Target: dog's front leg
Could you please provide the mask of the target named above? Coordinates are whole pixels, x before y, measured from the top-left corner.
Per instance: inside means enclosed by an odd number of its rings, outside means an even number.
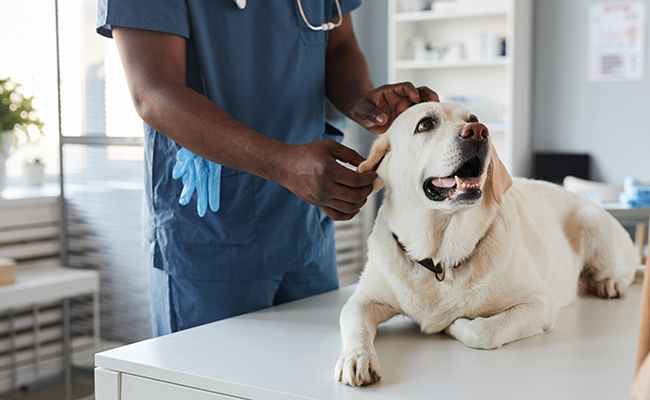
[[[335,380],[354,386],[359,386],[374,383],[380,380],[381,374],[379,365],[373,342],[376,334],[376,329],[379,324],[386,321],[398,313],[388,304],[377,300],[355,298],[354,294],[342,309],[340,320],[341,334],[344,346],[343,353],[336,364],[335,373]]]
[[[498,314],[488,317],[478,317],[473,319],[461,318],[457,319],[445,329],[446,333],[469,347],[481,349],[493,349],[510,342],[539,334],[552,325],[555,319],[556,311],[551,308],[552,300],[546,296],[540,295],[525,302],[514,306]]]

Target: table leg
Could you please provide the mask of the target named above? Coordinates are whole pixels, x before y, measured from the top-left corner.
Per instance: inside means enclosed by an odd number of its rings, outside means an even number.
[[[644,255],[644,250],[646,242],[646,236],[647,228],[645,224],[636,224],[635,241],[635,245],[637,248],[637,253],[639,254],[640,264],[645,264]]]
[[[96,352],[99,351],[100,345],[100,295],[98,291],[93,294],[93,325],[94,345],[94,349]]]
[[[64,400],[71,400],[72,379],[71,358],[71,325],[70,321],[71,317],[70,308],[70,298],[63,299],[63,357],[64,379],[65,391]]]
[[[34,380],[40,380],[40,353],[41,349],[40,336],[40,308],[38,304],[32,306],[33,331],[34,339],[34,354],[33,358],[34,366]]]
[[[15,389],[18,385],[17,368],[16,341],[15,314],[14,308],[8,310],[9,336],[10,362],[11,379],[11,383],[10,387]]]

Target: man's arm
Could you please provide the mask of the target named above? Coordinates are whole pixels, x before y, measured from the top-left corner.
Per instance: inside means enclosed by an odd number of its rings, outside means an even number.
[[[351,18],[349,14],[343,16],[342,25],[329,33],[326,57],[326,85],[327,95],[331,102],[345,115],[374,133],[384,133],[395,118],[402,112],[412,105],[424,101],[439,101],[437,94],[427,87],[416,88],[413,84],[408,82],[382,86],[375,89],[370,76],[366,60],[359,47],[354,32]]]
[[[366,201],[376,174],[353,172],[337,163],[337,159],[357,166],[364,159],[352,150],[333,141],[319,141],[301,145],[289,145],[261,134],[240,123],[208,99],[185,86],[186,66],[186,40],[179,36],[158,32],[114,26],[113,32],[121,57],[132,98],[138,113],[147,124],[197,155],[219,164],[256,175],[284,186],[309,203],[317,206],[334,219],[343,220],[352,218]]]

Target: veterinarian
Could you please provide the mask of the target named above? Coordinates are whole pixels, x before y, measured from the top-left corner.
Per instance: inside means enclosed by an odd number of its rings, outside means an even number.
[[[423,101],[438,101],[435,92],[406,83],[373,88],[365,58],[358,47],[349,12],[361,5],[358,0],[228,0],[98,0],[98,32],[116,40],[135,107],[145,123],[145,168],[144,245],[151,267],[151,304],[154,335],[161,335],[338,288],[333,220],[350,220],[365,203],[377,174],[353,172],[337,163],[337,159],[356,166],[364,159],[356,152],[328,138],[342,139],[342,134],[325,122],[326,97],[344,114],[374,133],[384,132],[396,116],[411,105]]]

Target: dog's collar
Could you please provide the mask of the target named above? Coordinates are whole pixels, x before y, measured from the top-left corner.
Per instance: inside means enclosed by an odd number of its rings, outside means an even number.
[[[430,258],[420,260],[413,260],[421,265],[435,274],[436,279],[441,282],[445,279],[445,269],[442,263],[436,263]],[[392,234],[397,244],[404,253],[408,256],[408,254],[405,248],[401,243],[396,235],[393,232]],[[454,269],[459,267],[463,263],[459,263],[453,267]]]

